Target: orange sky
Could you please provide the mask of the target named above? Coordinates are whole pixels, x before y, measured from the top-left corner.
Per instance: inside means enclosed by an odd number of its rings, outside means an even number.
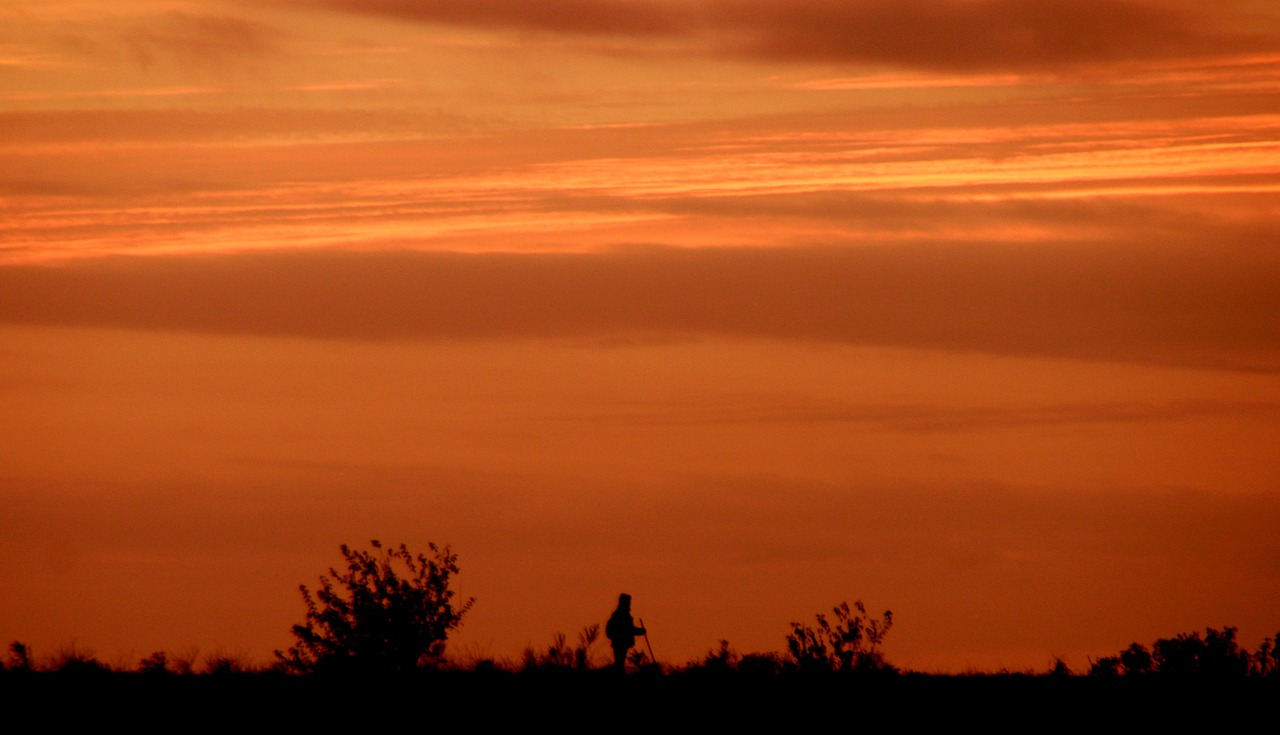
[[[72,643],[127,664],[155,649],[223,651],[265,660],[304,613],[297,587],[337,561],[341,542],[451,543],[460,556],[459,591],[479,599],[452,647],[463,656],[509,656],[606,617],[619,591],[631,592],[660,657],[682,663],[726,638],[740,650],[781,650],[788,625],[847,598],[896,613],[886,652],[895,664],[931,670],[1044,667],[1057,655],[1079,669],[1129,643],[1207,626],[1237,625],[1247,645],[1280,629],[1280,131],[1280,13],[1271,2],[1152,0],[472,0],[51,0],[0,6],[0,638],[31,642],[38,655]]]

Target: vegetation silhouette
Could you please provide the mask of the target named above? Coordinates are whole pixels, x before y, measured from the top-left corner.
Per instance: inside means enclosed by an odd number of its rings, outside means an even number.
[[[1127,728],[1205,720],[1218,730],[1230,729],[1233,713],[1252,713],[1273,708],[1280,690],[1273,639],[1268,638],[1253,653],[1238,646],[1234,627],[1162,638],[1149,647],[1135,643],[1116,655],[1095,661],[1090,676],[1077,676],[1058,658],[1047,671],[934,674],[900,670],[887,662],[880,650],[893,616],[871,617],[857,601],[815,617],[816,625],[791,623],[787,653],[738,653],[723,639],[702,658],[681,666],[659,666],[638,656],[636,674],[621,677],[591,649],[604,646],[599,624],[586,626],[575,642],[558,633],[547,649],[527,649],[524,661],[444,660],[443,638],[414,664],[396,668],[382,659],[360,659],[344,654],[338,664],[292,665],[282,653],[272,669],[223,655],[153,653],[129,666],[107,666],[83,649],[70,647],[36,660],[27,646],[15,641],[0,666],[0,690],[14,702],[64,707],[71,700],[87,712],[147,713],[152,718],[185,717],[196,711],[226,717],[229,726],[266,713],[285,723],[312,716],[317,726],[334,726],[333,717],[349,716],[351,727],[403,726],[405,713],[429,711],[434,725],[474,726],[476,716],[527,728],[531,717],[559,721],[556,705],[570,704],[579,722],[612,721],[621,711],[663,727],[680,717],[722,728],[775,723],[793,730],[832,727],[831,712],[859,712],[868,725],[935,724],[953,729],[960,721],[1023,728],[1052,711],[1055,724],[1094,728],[1101,722]],[[345,550],[349,563],[345,575],[332,570],[326,580],[336,595],[367,560],[395,565],[395,578],[404,584],[402,550],[382,551],[378,554]],[[432,548],[438,568],[457,573],[451,552]],[[325,671],[395,672],[396,676],[326,676]],[[455,626],[471,602],[457,608],[445,599]],[[415,568],[422,569],[424,556],[410,556]],[[318,616],[321,603],[311,600]]]
[[[598,623],[585,626],[578,634],[577,643],[571,647],[568,643],[567,636],[560,632],[554,634],[552,642],[547,648],[541,651],[533,647],[527,647],[522,655],[521,671],[525,673],[543,671],[587,671],[595,667],[594,648],[600,637],[601,628]]]
[[[28,672],[33,669],[32,659],[29,646],[23,642],[14,640],[10,644],[9,649],[8,664],[7,668],[11,670]]]
[[[869,616],[862,600],[856,600],[852,608],[847,602],[841,602],[832,608],[832,620],[823,614],[816,614],[817,628],[797,622],[791,622],[792,631],[787,637],[788,652],[796,666],[802,671],[823,672],[881,671],[890,668],[879,649],[893,624],[892,612],[887,609],[879,619]]]
[[[1240,647],[1236,639],[1237,628],[1228,626],[1221,629],[1206,628],[1203,637],[1198,632],[1182,633],[1170,638],[1157,639],[1150,648],[1135,642],[1114,656],[1106,656],[1092,662],[1089,673],[1093,677],[1150,677],[1230,680],[1250,677],[1269,678],[1277,675],[1277,661],[1275,651],[1275,639],[1265,638],[1254,653]]]
[[[162,675],[166,675],[171,673],[169,656],[165,651],[156,651],[141,659],[136,667],[139,673],[153,676]]]
[[[1151,725],[1153,716],[1181,724],[1196,713],[1222,726],[1224,714],[1272,708],[1280,692],[1280,664],[1272,637],[1252,651],[1240,647],[1233,627],[1178,634],[1092,661],[1088,677],[1074,674],[1063,659],[1055,658],[1048,671],[936,674],[900,670],[886,660],[882,647],[895,621],[891,610],[873,617],[861,601],[841,602],[808,623],[790,622],[783,652],[739,653],[725,639],[699,659],[682,665],[661,664],[633,646],[646,629],[631,618],[630,596],[622,595],[609,623],[585,625],[575,641],[558,632],[546,648],[527,648],[521,660],[446,658],[445,643],[475,602],[457,600],[451,586],[459,565],[448,546],[417,554],[373,540],[369,551],[340,546],[345,564],[322,575],[319,588],[300,587],[307,609],[305,622],[291,628],[297,644],[276,653],[273,667],[222,654],[154,652],[128,665],[108,666],[87,650],[70,646],[37,660],[27,645],[14,640],[0,664],[0,690],[15,702],[95,702],[157,717],[216,711],[235,723],[273,709],[283,723],[302,713],[314,713],[319,726],[332,726],[334,715],[349,708],[353,727],[375,727],[369,716],[387,715],[387,726],[403,726],[402,702],[421,715],[419,703],[430,696],[430,724],[441,725],[446,712],[460,717],[458,725],[471,725],[479,704],[484,715],[524,727],[559,703],[571,703],[581,722],[610,721],[621,712],[636,713],[640,701],[655,727],[690,714],[720,728],[775,722],[790,729],[830,728],[832,711],[886,714],[894,721],[867,719],[867,724],[919,724],[932,716],[951,729],[958,722],[1026,724],[1047,711],[1084,729],[1105,722],[1127,727]],[[615,658],[607,663],[606,638]]]
[[[373,551],[355,550],[344,544],[340,548],[347,567],[343,571],[332,568],[323,576],[314,597],[305,584],[300,587],[307,609],[305,622],[291,628],[298,642],[286,651],[276,651],[277,658],[288,672],[359,673],[391,674],[436,667],[443,662],[447,635],[460,625],[474,598],[455,606],[451,578],[458,573],[457,556],[446,545],[443,550],[432,543],[428,545],[431,554],[412,554],[404,544],[386,549],[378,540],[370,541]]]

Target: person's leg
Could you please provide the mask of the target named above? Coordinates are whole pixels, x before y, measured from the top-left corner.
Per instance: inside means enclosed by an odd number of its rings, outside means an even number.
[[[613,649],[614,653],[614,662],[613,667],[616,671],[623,672],[625,671],[627,649],[625,648],[616,647]]]

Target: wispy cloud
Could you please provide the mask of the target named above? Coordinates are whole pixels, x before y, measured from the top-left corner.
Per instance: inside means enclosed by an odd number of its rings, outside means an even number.
[[[1014,430],[1064,426],[1186,422],[1212,417],[1280,415],[1280,404],[1262,401],[1190,400],[1155,402],[1124,401],[1002,406],[951,406],[916,404],[842,404],[838,401],[815,402],[785,396],[737,394],[720,401],[710,400],[703,406],[651,403],[617,406],[612,411],[588,416],[568,415],[565,420],[625,421],[631,424],[671,426],[714,424],[793,424],[803,426],[818,424],[860,424],[903,433],[934,433]]]
[[[591,254],[309,253],[87,261],[59,267],[11,266],[0,270],[0,319],[12,323],[65,324],[356,339],[682,337],[716,335],[1269,370],[1280,369],[1280,261],[1264,254],[1233,260],[1160,248],[1119,253],[1073,248],[963,247],[898,247],[889,248],[813,249],[628,250]]]
[[[203,86],[165,86],[161,87],[116,89],[103,89],[57,92],[41,92],[6,94],[0,94],[0,99],[11,101],[46,101],[76,99],[137,98],[162,97],[178,97],[216,94],[220,91],[217,87]]]
[[[25,44],[5,43],[0,43],[0,68],[8,67],[14,69],[54,69],[71,66],[66,60],[46,50]]]
[[[873,74],[851,77],[838,77],[792,82],[788,86],[797,89],[828,91],[867,90],[935,89],[963,87],[998,87],[1026,85],[1038,81],[1035,77],[1019,74],[976,74],[948,75],[916,73],[912,74]]]
[[[1032,3],[1011,0],[797,0],[783,3],[770,0],[687,1],[657,0],[546,0],[539,2],[492,0],[460,4],[441,0],[323,0],[327,6],[347,11],[385,15],[431,23],[591,36],[680,37],[687,40],[689,52],[709,52],[776,60],[869,63],[938,70],[1049,69],[1137,59],[1216,55],[1273,48],[1277,28],[1259,28],[1254,19],[1259,10],[1238,3],[1209,5],[1178,0],[1048,0]]]
[[[120,37],[138,64],[144,67],[174,60],[189,64],[208,65],[221,65],[256,57],[274,50],[278,31],[261,23],[234,16],[174,12],[128,26],[120,31]]]
[[[521,2],[513,0],[477,0],[473,2],[457,3],[446,0],[324,0],[323,5],[347,11],[391,16],[431,23],[592,35],[666,35],[680,32],[690,25],[697,4],[666,0],[540,0],[536,2]]]
[[[405,80],[398,78],[379,79],[358,81],[345,81],[325,82],[291,86],[286,89],[292,91],[315,92],[357,92],[386,89],[402,84]]]
[[[857,3],[834,0],[803,0],[797,3],[777,3],[766,0],[744,0],[724,7],[724,23],[739,17],[752,34],[743,50],[771,59],[884,63],[907,67],[938,69],[1046,69],[1138,59],[1212,55],[1266,49],[1266,36],[1243,31],[1244,19],[1230,11],[1210,10],[1198,3],[1143,0],[1051,0],[1029,3],[1012,0],[946,1],[928,0],[865,0]]]
[[[1252,246],[1274,231],[1276,176],[1280,171],[1280,117],[1256,114],[1043,122],[1058,106],[1027,112],[1022,124],[997,126],[983,114],[938,125],[927,110],[908,120],[870,115],[852,126],[835,119],[766,118],[701,124],[563,126],[504,137],[445,135],[463,126],[456,117],[332,110],[22,112],[0,114],[0,156],[11,162],[0,174],[10,208],[0,234],[6,262],[36,254],[59,258],[109,253],[192,252],[263,248],[370,247],[464,250],[592,250],[630,243],[715,246],[914,242],[1107,242],[1126,247],[1160,240],[1210,249],[1228,232],[1237,244]],[[80,155],[93,155],[93,167],[80,165]]]
[[[251,65],[279,51],[287,32],[267,21],[254,18],[228,3],[119,3],[109,7],[70,2],[52,2],[29,13],[4,19],[22,29],[28,52],[19,58],[29,59],[28,67],[77,68],[79,77],[95,78],[94,72],[114,71],[116,75],[144,72],[172,73],[173,69],[218,71]],[[0,44],[0,58],[5,47]]]

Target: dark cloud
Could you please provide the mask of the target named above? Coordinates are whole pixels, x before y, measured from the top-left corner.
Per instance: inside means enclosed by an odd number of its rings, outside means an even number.
[[[762,396],[736,397],[732,403],[706,410],[694,409],[686,405],[646,406],[620,412],[629,422],[668,425],[735,423],[864,424],[895,431],[917,433],[996,430],[1012,428],[1093,424],[1172,422],[1224,416],[1274,416],[1280,413],[1280,404],[1261,401],[1188,400],[1159,403],[1118,401],[1098,403],[1053,404],[1011,407],[990,406],[966,407],[903,404],[861,405],[826,402],[807,404],[772,399]],[[607,414],[597,418],[617,419],[617,414]]]
[[[239,108],[230,110],[170,109],[0,110],[0,134],[8,144],[99,142],[192,143],[290,136],[351,135],[375,131],[459,130],[461,118],[444,113],[408,113],[392,110],[342,110],[279,108]]]
[[[632,249],[590,254],[516,254],[280,252],[211,257],[119,258],[51,266],[10,266],[0,269],[0,319],[7,323],[56,324],[351,339],[480,339],[501,338],[606,339],[716,335],[1272,370],[1280,369],[1280,260],[1264,253],[1199,253],[1177,247],[1136,249],[1051,246],[902,246],[897,247],[738,249]]]
[[[450,0],[324,0],[323,4],[349,11],[386,15],[433,23],[592,35],[669,35],[687,27],[691,19],[688,12],[695,4],[663,0],[540,0],[534,3],[509,0],[477,0],[461,3]]]
[[[143,69],[164,68],[176,63],[186,67],[225,69],[277,51],[282,32],[271,25],[234,15],[185,12],[170,12],[144,16],[126,21],[67,22],[48,32],[48,36],[55,46],[72,55],[101,63],[110,63],[123,55]]]
[[[325,4],[342,10],[394,16],[423,22],[593,36],[688,37],[690,52],[708,51],[776,60],[871,63],[937,69],[1051,68],[1120,60],[1192,56],[1268,49],[1275,41],[1261,33],[1239,28],[1250,20],[1239,5],[1141,0],[842,0],[743,0],[674,2],[670,0],[484,0],[464,4],[438,0],[322,0]]]
[[[934,0],[875,0],[859,2],[824,0],[778,3],[765,0],[742,0],[732,4],[736,18],[750,19],[751,37],[743,48],[753,54],[787,60],[848,61],[943,69],[1041,68],[1132,59],[1198,55],[1232,50],[1241,39],[1213,28],[1215,14],[1185,3],[1132,0],[1042,0],[1030,3],[1019,0],[942,1]]]
[[[211,63],[220,64],[258,56],[274,49],[274,40],[278,33],[263,24],[231,16],[182,13],[171,13],[150,24],[133,26],[122,33],[123,39],[140,65],[149,66],[162,60],[177,58],[190,63],[203,64]]]

